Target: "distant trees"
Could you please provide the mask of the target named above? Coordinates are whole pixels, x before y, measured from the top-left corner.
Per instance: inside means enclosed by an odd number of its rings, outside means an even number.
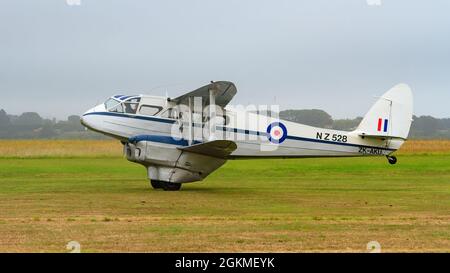
[[[358,117],[354,119],[338,119],[333,121],[333,129],[348,131],[350,131],[356,129],[358,125],[359,125],[363,118],[362,117]]]
[[[0,111],[0,138],[7,138],[9,135],[11,127],[11,123],[9,118],[6,112],[2,109]]]
[[[410,137],[415,138],[450,138],[450,119],[446,118],[447,119],[437,119],[431,116],[419,116],[421,117],[414,116],[410,134]]]
[[[96,138],[94,139],[105,138],[104,136],[88,131],[81,125],[79,116],[73,115],[69,116],[66,121],[59,121],[42,118],[38,113],[32,112],[26,112],[18,116],[8,115],[2,108],[0,111],[0,138],[5,139],[23,139],[44,138],[48,139],[57,138]]]
[[[16,119],[14,121],[14,126],[22,128],[26,130],[28,129],[32,129],[31,130],[39,128],[44,124],[44,120],[37,113],[33,112],[25,112]]]
[[[316,126],[326,128],[331,128],[333,124],[333,120],[331,116],[323,110],[315,109],[309,110],[289,110],[281,111],[279,115],[281,119],[284,119],[290,121],[304,124],[312,126]]]
[[[79,131],[83,131],[84,129],[80,122],[80,117],[75,115],[72,115],[68,117],[67,121],[59,121],[59,122],[55,124],[55,128],[63,132]]]
[[[333,120],[329,114],[322,110],[314,109],[309,110],[284,110],[279,113],[279,118],[294,122],[308,125],[317,127],[334,129],[341,130],[354,130],[358,126],[362,119],[362,117],[358,117],[354,119],[341,119]]]
[[[7,127],[11,125],[10,120],[6,112],[2,109],[0,111],[0,128],[2,128]]]
[[[430,116],[423,116],[419,117],[415,116],[413,118],[414,121],[412,125],[412,128],[416,136],[422,136],[426,135],[427,132],[435,132],[439,129],[438,120]]]

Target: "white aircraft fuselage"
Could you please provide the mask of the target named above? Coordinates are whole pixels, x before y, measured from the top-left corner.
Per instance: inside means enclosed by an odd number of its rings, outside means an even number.
[[[372,108],[363,120],[358,128],[353,131],[342,131],[324,128],[317,128],[243,110],[238,110],[224,106],[228,101],[216,105],[214,100],[220,100],[219,93],[235,88],[233,84],[228,82],[218,82],[218,85],[210,84],[206,90],[212,90],[214,85],[218,91],[205,94],[202,89],[200,95],[207,101],[195,106],[194,96],[172,100],[166,97],[141,95],[135,96],[113,96],[108,101],[93,108],[84,113],[81,119],[82,124],[90,129],[120,140],[124,145],[124,152],[129,160],[144,165],[148,171],[148,176],[154,188],[163,188],[167,190],[178,190],[181,183],[199,181],[230,159],[244,158],[293,157],[303,158],[312,157],[387,156],[391,164],[397,161],[390,155],[402,146],[407,137],[412,117],[412,95],[407,85],[398,85],[386,93]],[[186,102],[187,106],[181,103]]]

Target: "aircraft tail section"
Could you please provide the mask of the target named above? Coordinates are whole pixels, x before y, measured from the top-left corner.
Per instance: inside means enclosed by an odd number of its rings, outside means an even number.
[[[407,84],[398,84],[382,95],[365,116],[355,131],[362,137],[382,138],[401,139],[406,140],[408,136],[412,121],[413,103],[413,98],[411,90]]]

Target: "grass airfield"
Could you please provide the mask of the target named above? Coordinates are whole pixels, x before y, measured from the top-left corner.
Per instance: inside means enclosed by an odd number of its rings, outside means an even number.
[[[149,185],[144,167],[127,161],[121,155],[121,144],[113,141],[0,141],[0,252],[68,252],[65,245],[70,241],[80,242],[82,252],[347,252],[367,252],[366,244],[370,241],[380,242],[382,252],[450,252],[450,141],[409,141],[398,154],[399,163],[390,166],[385,158],[302,159],[230,161],[202,182],[183,185],[181,192],[154,191]]]

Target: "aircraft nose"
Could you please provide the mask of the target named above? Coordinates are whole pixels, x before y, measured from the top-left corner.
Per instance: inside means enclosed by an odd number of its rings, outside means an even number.
[[[83,126],[87,127],[86,120],[85,121],[85,116],[84,115],[80,117],[80,122]]]
[[[81,116],[80,121],[80,123],[84,126],[88,128],[90,128],[90,125],[88,120],[89,118],[85,115],[89,112],[87,112],[82,115],[84,116]]]
[[[95,112],[96,107],[95,107],[93,108],[92,108],[87,111],[81,116],[80,121],[82,125],[88,128],[92,128],[92,124],[91,124],[89,115]]]
[[[106,107],[102,104],[100,104],[90,109],[84,113],[80,119],[81,124],[86,127],[90,129],[93,129],[99,125],[99,120],[95,118],[95,113],[100,113],[106,111],[105,108]]]

